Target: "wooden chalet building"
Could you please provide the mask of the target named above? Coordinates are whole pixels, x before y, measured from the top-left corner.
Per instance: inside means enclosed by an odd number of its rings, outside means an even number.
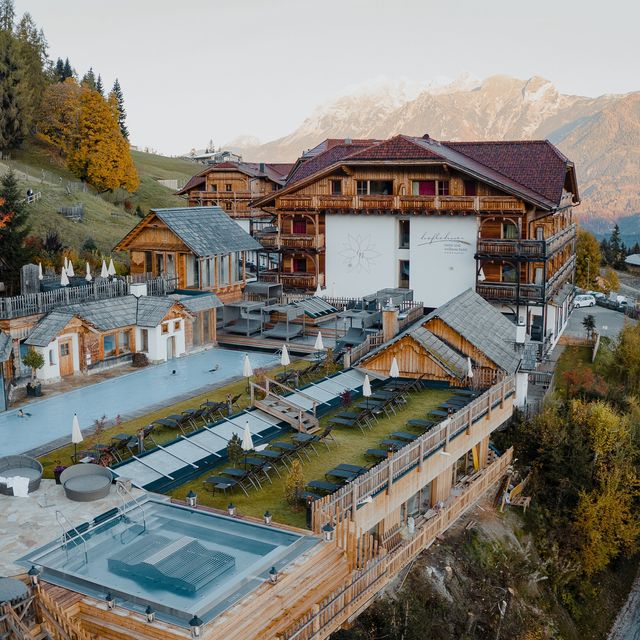
[[[270,218],[264,211],[252,207],[251,202],[279,189],[284,185],[288,173],[293,165],[282,163],[251,163],[239,161],[225,161],[208,166],[190,179],[187,184],[176,194],[187,197],[189,207],[204,206],[219,206],[232,218],[236,219],[243,228],[249,232],[251,219]]]
[[[206,206],[151,210],[149,214],[116,245],[115,251],[129,251],[132,275],[146,274],[175,278],[177,288],[214,292],[224,302],[238,301],[248,278],[246,262],[255,262],[255,252],[261,248],[260,244],[241,228],[219,206]]]
[[[285,288],[311,291],[321,285],[333,296],[358,296],[383,287],[410,287],[427,308],[435,308],[470,286],[505,313],[524,324],[531,338],[549,343],[559,336],[569,315],[575,270],[575,228],[571,209],[580,203],[574,165],[548,141],[485,142],[440,142],[430,138],[399,135],[387,140],[327,140],[301,157],[290,172],[283,188],[256,201],[253,205],[274,216],[276,231],[257,235],[265,250],[279,253],[278,269],[260,273],[260,279],[284,284]]]

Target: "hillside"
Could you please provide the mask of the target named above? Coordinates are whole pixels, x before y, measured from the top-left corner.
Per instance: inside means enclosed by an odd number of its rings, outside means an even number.
[[[132,156],[140,176],[140,186],[137,192],[131,196],[121,193],[99,195],[91,188],[83,185],[69,172],[55,150],[39,141],[33,139],[11,153],[10,159],[0,161],[0,171],[5,171],[9,166],[15,170],[24,189],[30,188],[42,197],[28,206],[31,234],[44,238],[49,230],[56,230],[67,247],[78,250],[88,238],[92,238],[101,252],[109,253],[114,244],[124,236],[139,220],[135,212],[138,205],[145,214],[151,208],[174,206],[185,206],[185,200],[174,195],[172,190],[158,183],[158,179],[176,179],[180,182],[186,181],[198,170],[198,166],[188,161],[135,151]],[[62,207],[69,207],[84,204],[84,213],[82,222],[73,222],[57,212]],[[125,200],[129,211],[124,208]]]
[[[414,97],[384,88],[342,97],[332,103],[320,107],[291,134],[261,145],[236,145],[235,149],[248,160],[293,161],[305,150],[314,146],[327,137],[384,138],[398,133],[421,135],[426,132],[437,139],[448,140],[527,139],[549,138],[576,164],[582,200],[578,215],[585,220],[604,218],[609,221],[640,212],[640,191],[637,187],[640,180],[640,93],[621,95],[605,95],[595,98],[562,94],[548,81],[539,77],[522,80],[506,76],[493,76],[475,83],[467,78],[443,87],[427,88]]]

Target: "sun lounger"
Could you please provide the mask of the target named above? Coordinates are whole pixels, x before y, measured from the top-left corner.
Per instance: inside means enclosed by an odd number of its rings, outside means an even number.
[[[386,459],[388,455],[388,450],[376,448],[372,448],[365,451],[365,456],[377,459]]]
[[[400,449],[409,444],[405,441],[388,438],[383,440],[382,439],[382,444],[389,447],[393,447],[395,449]]]
[[[304,329],[302,325],[294,324],[290,323],[287,327],[287,323],[278,322],[274,327],[263,332],[264,336],[277,339],[288,340],[297,337],[303,333]]]
[[[308,485],[306,486],[312,489],[315,489],[329,493],[331,493],[339,489],[341,485],[337,484],[324,480],[313,480],[306,484]]]
[[[325,476],[330,476],[343,479],[347,481],[353,480],[358,474],[347,470],[338,468],[336,467],[326,472]]]
[[[405,440],[409,442],[416,440],[418,436],[407,432],[401,431],[397,431],[399,432],[394,432],[390,434],[392,438],[399,440]]]
[[[231,333],[249,336],[250,335],[260,332],[262,328],[261,321],[242,318],[237,320],[234,324],[225,325],[223,328],[227,333]]]
[[[425,419],[411,419],[407,421],[407,425],[409,426],[423,428],[428,430],[433,427],[437,423],[433,421]]]

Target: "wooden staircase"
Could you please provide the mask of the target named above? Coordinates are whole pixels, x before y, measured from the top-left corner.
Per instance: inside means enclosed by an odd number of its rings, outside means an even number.
[[[277,419],[287,423],[297,430],[304,433],[313,433],[319,430],[319,421],[315,416],[282,397],[272,392],[268,392],[263,400],[254,399],[254,406]]]

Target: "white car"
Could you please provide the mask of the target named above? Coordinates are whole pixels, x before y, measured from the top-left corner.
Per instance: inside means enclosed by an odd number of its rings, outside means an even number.
[[[574,300],[574,308],[587,307],[591,307],[596,305],[596,300],[594,296],[587,294],[583,294],[581,295],[577,295]]]

